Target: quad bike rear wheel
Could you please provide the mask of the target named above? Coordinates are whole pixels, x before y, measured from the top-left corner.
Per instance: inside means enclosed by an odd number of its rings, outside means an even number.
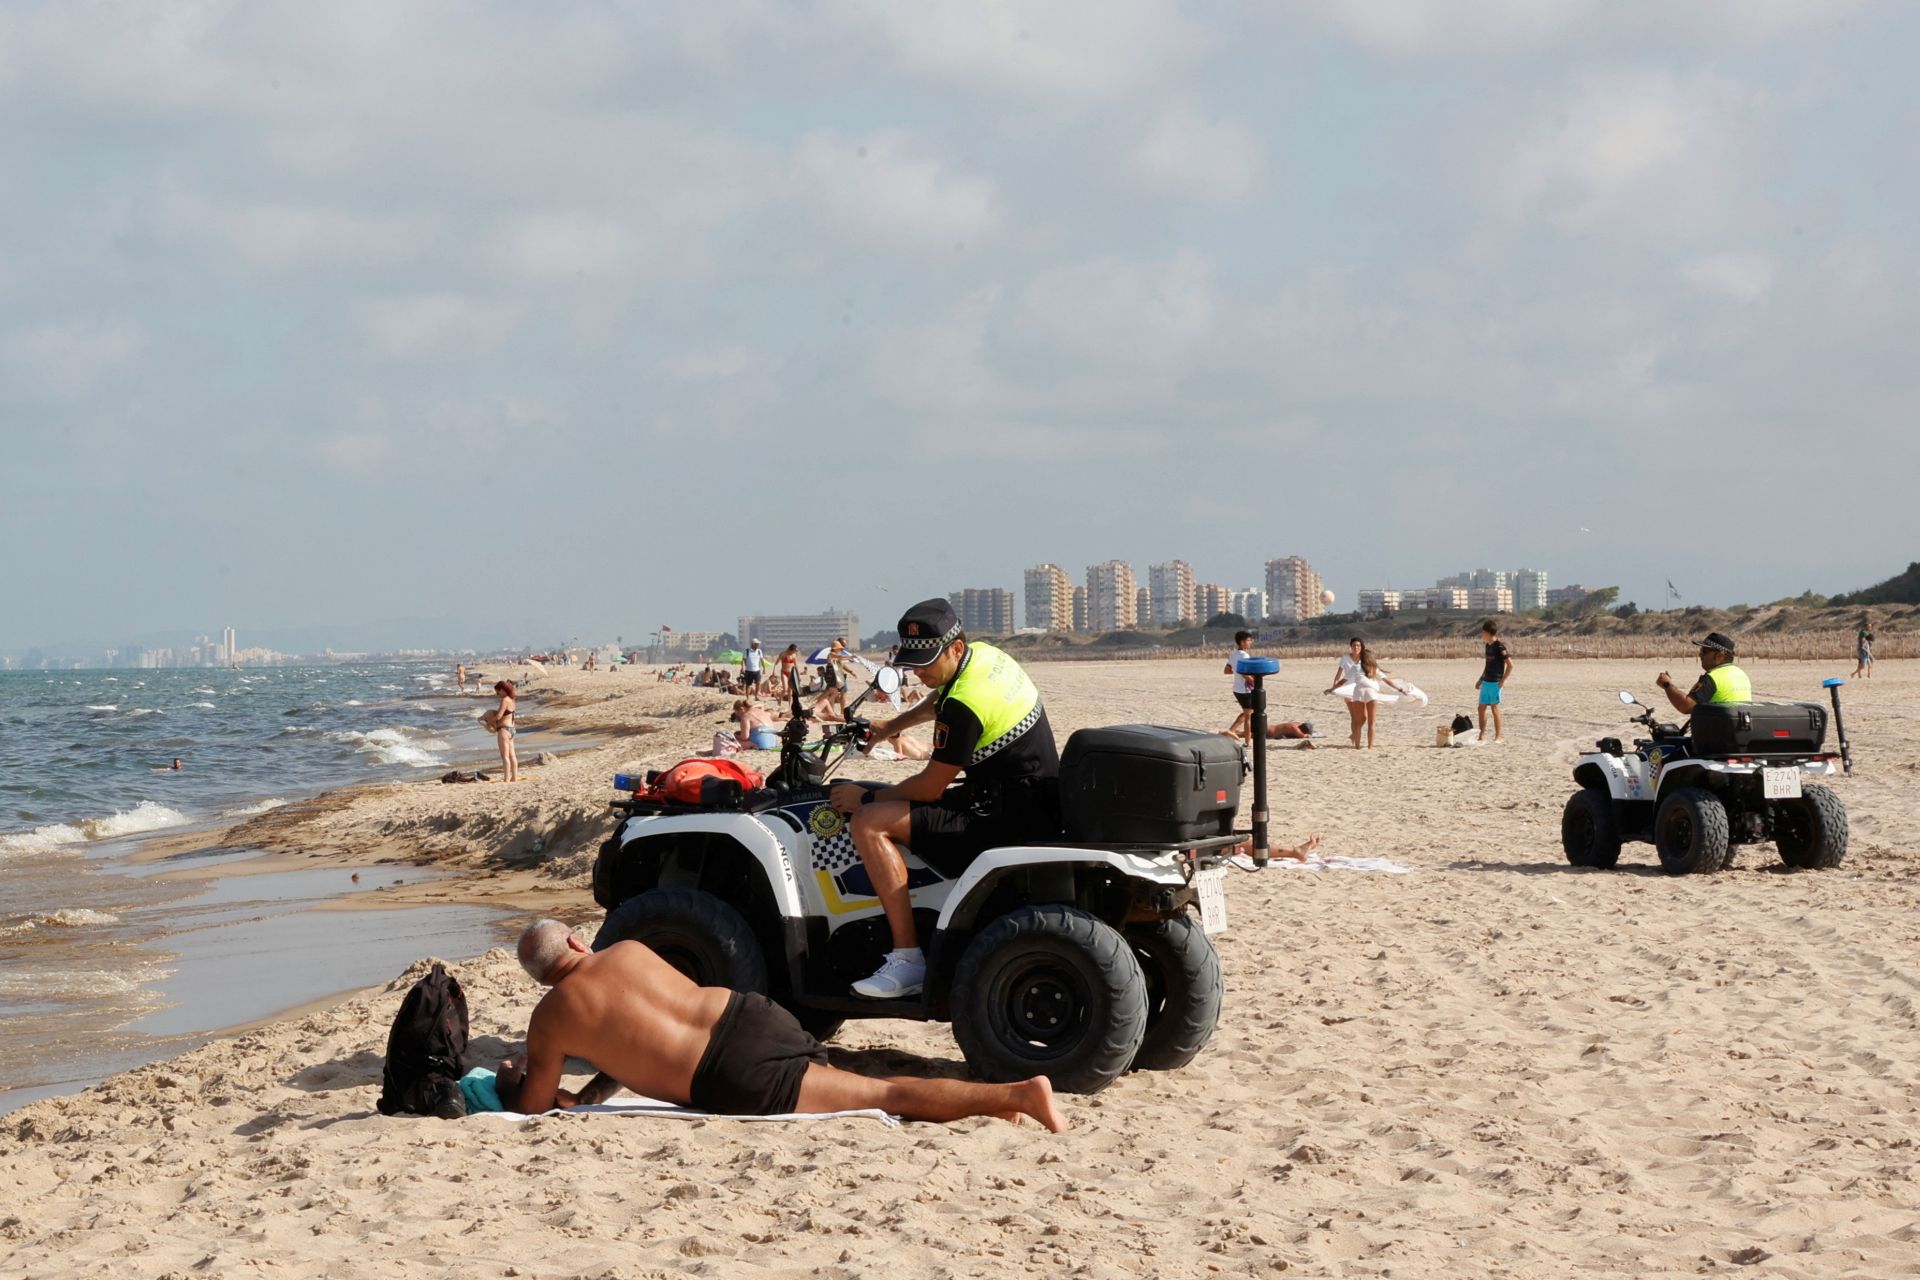
[[[1671,875],[1712,874],[1724,869],[1731,859],[1729,819],[1724,805],[1714,793],[1704,787],[1681,787],[1663,797],[1659,803],[1655,818],[1655,843],[1662,869]]]
[[[1849,836],[1848,820],[1844,806],[1836,794],[1824,786],[1806,785],[1800,798],[1772,802],[1777,847],[1783,862],[1790,867],[1805,869],[1830,869],[1839,866],[1846,855]]]
[[[1013,1082],[1045,1074],[1057,1091],[1097,1093],[1126,1071],[1139,1052],[1147,1026],[1146,983],[1131,946],[1118,931],[1084,910],[1059,904],[1021,906],[992,921],[968,946],[955,969],[950,1010],[954,1035],[973,1071],[989,1081]]]
[[[1171,1070],[1186,1066],[1201,1052],[1216,1028],[1222,1005],[1223,981],[1217,953],[1202,927],[1188,916],[1180,915],[1161,920],[1127,925],[1123,933],[1142,971],[1147,993],[1147,1023],[1144,1037],[1131,1065],[1130,1070]]]
[[[733,906],[713,894],[690,889],[655,889],[638,894],[609,912],[591,947],[596,952],[624,940],[642,942],[697,985],[725,987],[736,991],[764,993],[769,989],[766,957],[748,922]]]

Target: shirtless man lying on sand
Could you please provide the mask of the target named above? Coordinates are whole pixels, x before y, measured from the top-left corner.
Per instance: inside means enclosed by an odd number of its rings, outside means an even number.
[[[533,979],[551,988],[530,1016],[525,1067],[503,1060],[495,1082],[506,1108],[524,1113],[599,1103],[623,1087],[638,1094],[725,1115],[769,1115],[881,1109],[911,1120],[945,1122],[984,1114],[1016,1122],[1026,1114],[1056,1133],[1067,1128],[1045,1076],[1007,1085],[907,1077],[871,1078],[826,1066],[826,1051],[790,1014],[761,995],[697,986],[640,942],[623,941],[594,953],[561,921],[541,920],[528,927],[518,942],[519,961]],[[567,1057],[584,1058],[600,1071],[577,1095],[558,1087]]]

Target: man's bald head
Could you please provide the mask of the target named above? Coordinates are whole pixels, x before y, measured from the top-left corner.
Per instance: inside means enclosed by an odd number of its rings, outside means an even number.
[[[528,926],[519,939],[517,950],[519,962],[527,974],[537,982],[550,986],[555,970],[569,951],[568,941],[572,932],[569,926],[551,918],[539,920]]]

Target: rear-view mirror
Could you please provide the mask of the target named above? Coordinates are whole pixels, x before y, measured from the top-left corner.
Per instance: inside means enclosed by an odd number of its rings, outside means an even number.
[[[1633,705],[1636,700],[1632,693],[1622,690],[1619,694],[1620,701],[1626,705]]]
[[[890,696],[898,693],[902,685],[902,679],[899,671],[891,667],[883,667],[877,673],[875,679],[876,686],[884,693]]]

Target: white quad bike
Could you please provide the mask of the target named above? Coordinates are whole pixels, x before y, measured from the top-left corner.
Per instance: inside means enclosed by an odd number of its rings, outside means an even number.
[[[1219,1018],[1224,982],[1210,935],[1226,929],[1225,858],[1242,833],[1164,845],[1075,844],[1060,837],[987,850],[950,879],[904,850],[911,900],[929,964],[923,994],[889,1001],[855,997],[849,985],[877,969],[891,944],[889,929],[843,814],[826,801],[830,775],[871,732],[856,710],[876,689],[891,697],[900,687],[900,672],[884,667],[823,740],[809,742],[809,722],[794,691],[779,766],[765,787],[730,805],[672,805],[632,797],[612,802],[621,819],[596,860],[595,899],[608,910],[593,949],[629,939],[644,942],[699,984],[768,994],[823,1040],[850,1017],[948,1020],[971,1070],[988,1081],[1012,1081],[1044,1074],[1061,1091],[1095,1093],[1129,1070],[1182,1068],[1204,1048]],[[615,787],[638,791],[623,775]]]
[[[1673,875],[1716,873],[1731,865],[1738,845],[1773,840],[1784,863],[1792,868],[1834,868],[1844,860],[1849,835],[1846,810],[1830,788],[1806,780],[1836,774],[1835,759],[1851,762],[1842,725],[1839,756],[1823,752],[1827,709],[1816,703],[1768,704],[1761,703],[1701,704],[1686,727],[1657,722],[1653,711],[1622,690],[1621,703],[1642,708],[1632,721],[1646,726],[1653,737],[1635,740],[1630,751],[1616,738],[1601,738],[1596,750],[1580,756],[1572,775],[1581,788],[1569,798],[1562,816],[1562,844],[1569,864],[1612,869],[1626,841],[1654,843],[1662,870]],[[1838,719],[1837,681],[1828,681]]]

